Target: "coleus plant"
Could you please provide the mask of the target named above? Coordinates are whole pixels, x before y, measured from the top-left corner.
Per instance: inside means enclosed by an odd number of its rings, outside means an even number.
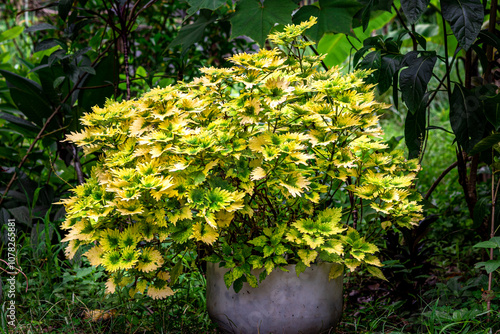
[[[370,72],[362,70],[343,75],[338,67],[324,70],[320,67],[322,57],[306,52],[311,43],[300,36],[317,21],[313,18],[298,25],[290,25],[268,37],[277,48],[234,55],[230,59],[234,66],[230,68],[203,68],[202,76],[189,83],[181,82],[170,87],[153,89],[137,99],[120,102],[108,101],[103,108],[94,107],[92,112],[82,117],[83,131],[69,135],[67,139],[82,147],[86,154],[97,154],[100,158],[86,182],[75,188],[73,197],[63,200],[67,213],[63,228],[70,231],[64,240],[69,242],[66,251],[71,258],[82,245],[93,245],[85,254],[92,265],[101,265],[109,272],[108,291],[127,286],[130,294],[145,293],[154,298],[163,298],[173,293],[171,288],[176,250],[202,244],[209,245],[211,255],[206,258],[230,269],[225,276],[225,282],[238,290],[246,280],[252,287],[274,270],[295,263],[297,275],[313,263],[323,261],[336,263],[330,274],[331,278],[339,277],[345,266],[351,270],[363,265],[374,275],[382,277],[376,246],[366,241],[354,227],[362,223],[409,227],[421,219],[420,195],[411,187],[419,168],[416,160],[406,161],[401,151],[389,151],[383,142],[376,112],[388,106],[374,101],[373,86],[363,82]],[[258,278],[250,270],[264,268]]]

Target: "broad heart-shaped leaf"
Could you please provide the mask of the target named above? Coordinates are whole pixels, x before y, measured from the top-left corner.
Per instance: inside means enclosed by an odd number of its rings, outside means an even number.
[[[190,16],[192,15],[201,9],[208,9],[213,11],[219,8],[227,2],[226,0],[187,0],[187,2],[191,7],[187,10],[187,14]]]
[[[402,9],[410,24],[414,24],[420,17],[427,8],[429,4],[430,0],[401,0],[401,5]]]
[[[382,94],[388,90],[392,86],[394,79],[394,75],[400,70],[402,62],[404,56],[400,54],[382,54],[381,58],[381,62],[379,74],[378,84],[377,88],[378,88],[380,94]]]
[[[483,6],[480,0],[441,0],[441,10],[444,18],[450,25],[452,31],[461,47],[466,50],[473,44],[481,29],[483,23],[484,15]]]
[[[437,57],[435,52],[425,52],[411,51],[404,57],[404,63],[409,66],[402,70],[400,74],[399,82],[402,93],[402,98],[411,113],[415,113],[419,107],[422,100],[427,89],[427,85],[432,75],[433,68],[436,62]]]
[[[485,151],[489,149],[496,144],[500,143],[500,133],[496,133],[480,140],[473,148],[470,152],[471,155]]]
[[[426,134],[426,112],[428,100],[428,94],[425,95],[421,102],[420,106],[415,113],[408,112],[405,122],[405,129],[404,127],[405,135],[405,141],[409,151],[409,159],[413,159],[419,157]]]
[[[317,42],[321,39],[324,33],[330,32],[346,34],[354,36],[352,29],[352,21],[354,16],[363,5],[354,0],[319,0],[319,6],[311,5],[301,7],[293,17],[293,22],[296,24],[307,20],[312,16],[318,17],[318,24],[307,30],[306,34],[313,40]]]
[[[276,24],[290,24],[292,11],[296,9],[297,5],[290,0],[266,0],[262,3],[258,0],[242,0],[238,2],[235,15],[230,20],[232,28],[231,35],[231,39],[243,35],[247,36],[251,38],[263,47],[271,28]]]
[[[451,98],[450,105],[450,122],[458,143],[469,153],[480,140],[482,139],[485,127],[485,119],[483,113],[483,107],[481,102],[474,92],[463,87],[457,83],[454,88]]]
[[[191,46],[202,38],[206,27],[215,21],[217,17],[216,15],[211,15],[211,12],[203,10],[199,17],[195,22],[191,24],[185,25],[181,28],[177,36],[172,41],[167,48],[171,48],[178,45],[182,45],[183,52],[185,51]]]

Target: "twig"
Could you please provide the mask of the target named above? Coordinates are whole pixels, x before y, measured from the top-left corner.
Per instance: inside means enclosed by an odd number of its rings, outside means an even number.
[[[458,161],[456,161],[443,171],[439,176],[434,182],[424,197],[425,201],[426,200],[430,197],[431,193],[435,190],[438,185],[446,175],[458,165]]]
[[[316,56],[318,56],[320,55],[317,50],[312,46],[314,45],[309,45],[309,46],[313,52],[314,52]],[[325,64],[323,60],[321,60],[321,63],[322,67],[326,70],[324,71],[328,71],[329,69],[326,64]],[[309,40],[304,34],[303,36],[304,40],[307,42],[309,42]]]

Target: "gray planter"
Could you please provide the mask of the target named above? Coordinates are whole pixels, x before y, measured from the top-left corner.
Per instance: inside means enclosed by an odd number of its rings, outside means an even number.
[[[239,293],[235,293],[232,287],[228,290],[224,283],[223,276],[227,269],[219,268],[218,264],[208,263],[207,270],[207,309],[212,320],[218,324],[222,333],[251,334],[315,334],[326,332],[337,325],[341,318],[343,299],[342,289],[343,275],[334,280],[328,281],[328,276],[332,263],[323,263],[319,265],[312,265],[297,277],[294,264],[286,266],[289,272],[278,270],[273,271],[265,280],[260,283],[258,288],[252,288],[246,282]]]

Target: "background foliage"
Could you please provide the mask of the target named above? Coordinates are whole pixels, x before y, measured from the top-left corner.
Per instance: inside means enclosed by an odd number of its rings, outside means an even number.
[[[0,179],[1,185],[0,222],[2,226],[1,258],[5,258],[5,225],[9,217],[17,220],[18,259],[27,278],[17,275],[19,332],[65,331],[126,332],[141,328],[156,332],[208,332],[213,329],[204,311],[203,274],[196,271],[180,276],[179,281],[188,280],[182,291],[163,303],[146,300],[130,301],[122,296],[103,296],[103,269],[90,267],[84,260],[67,261],[62,251],[60,224],[65,212],[55,203],[87,177],[96,157],[83,155],[75,146],[61,141],[66,133],[79,129],[78,118],[94,105],[102,105],[107,98],[126,99],[139,95],[151,87],[166,85],[198,76],[200,66],[227,66],[225,56],[256,48],[254,41],[263,47],[269,47],[264,36],[283,25],[317,16],[320,23],[307,37],[317,43],[314,50],[327,54],[325,66],[343,65],[345,72],[355,67],[375,69],[369,82],[377,84],[380,99],[394,105],[380,116],[389,144],[406,150],[408,157],[418,157],[422,163],[418,189],[427,200],[427,216],[416,230],[390,234],[380,230],[368,231],[386,252],[384,256],[388,284],[366,278],[363,272],[346,278],[346,312],[338,332],[384,332],[491,333],[499,330],[498,286],[494,285],[500,264],[498,247],[491,244],[474,244],[493,238],[497,231],[496,185],[497,157],[500,123],[496,51],[499,43],[497,0],[400,0],[326,0],[301,2],[289,0],[185,1],[108,0],[12,1],[0,1]],[[182,266],[197,267],[196,254],[192,254],[192,260],[183,262]],[[100,311],[107,320],[91,321]],[[1,330],[6,331],[5,318]]]

